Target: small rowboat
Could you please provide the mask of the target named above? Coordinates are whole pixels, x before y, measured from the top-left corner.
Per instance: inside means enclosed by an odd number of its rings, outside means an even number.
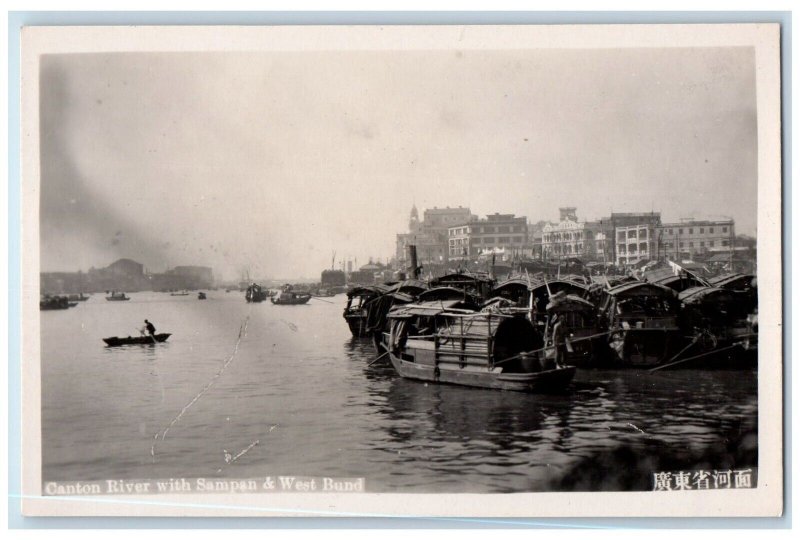
[[[146,345],[164,342],[172,335],[169,333],[160,333],[153,336],[148,335],[146,336],[138,336],[134,337],[130,336],[124,337],[117,337],[103,338],[103,341],[110,347],[129,345]]]
[[[311,295],[306,293],[282,292],[280,295],[270,298],[272,304],[279,305],[297,305],[306,304],[311,299]]]
[[[312,296],[310,293],[294,291],[292,285],[288,284],[282,288],[281,294],[270,296],[271,304],[280,305],[296,305],[305,304],[310,300]]]

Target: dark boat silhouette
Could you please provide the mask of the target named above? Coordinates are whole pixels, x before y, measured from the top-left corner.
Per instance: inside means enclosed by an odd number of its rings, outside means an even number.
[[[103,341],[110,347],[128,345],[145,345],[165,342],[171,335],[170,333],[161,333],[156,335],[117,337],[103,338]]]

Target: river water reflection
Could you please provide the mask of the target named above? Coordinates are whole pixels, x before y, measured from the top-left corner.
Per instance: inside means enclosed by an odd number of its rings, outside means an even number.
[[[42,400],[43,480],[52,481],[218,476],[236,478],[282,475],[365,477],[367,491],[434,492],[499,492],[562,489],[649,489],[652,470],[754,466],[758,384],[755,371],[580,371],[567,393],[543,396],[421,383],[399,378],[387,361],[367,366],[376,356],[369,341],[353,339],[341,317],[345,296],[314,300],[303,306],[246,305],[242,293],[210,291],[207,300],[154,293],[134,293],[130,302],[106,302],[99,294],[71,310],[42,312]],[[106,348],[100,338],[136,334],[145,317],[173,336],[164,345]],[[225,463],[225,453],[235,455],[257,441],[255,445],[234,463]]]

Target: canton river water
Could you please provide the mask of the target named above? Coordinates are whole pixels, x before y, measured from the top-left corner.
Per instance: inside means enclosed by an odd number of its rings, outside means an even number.
[[[248,305],[240,292],[209,291],[206,301],[160,293],[133,293],[129,302],[107,302],[100,293],[70,310],[41,312],[43,481],[219,477],[242,478],[287,475],[365,478],[366,491],[421,492],[487,492],[651,489],[653,471],[742,468],[756,466],[757,372],[753,371],[666,370],[661,372],[580,370],[568,392],[557,395],[535,395],[429,384],[399,378],[387,361],[367,366],[376,356],[369,341],[352,339],[341,315],[346,296],[312,300],[305,306]],[[166,344],[105,348],[102,337],[136,335],[146,317],[162,332],[173,333]],[[236,455],[251,446],[241,457],[227,464],[225,454]]]

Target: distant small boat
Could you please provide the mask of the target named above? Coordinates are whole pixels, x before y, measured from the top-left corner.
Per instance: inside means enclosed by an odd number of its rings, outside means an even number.
[[[253,283],[247,287],[245,296],[246,302],[251,303],[259,303],[264,301],[269,296],[269,292],[261,287],[261,285]]]
[[[68,299],[69,301],[80,302],[85,301],[89,299],[89,296],[85,295],[82,292],[79,296],[75,294],[69,295]]]
[[[286,291],[279,293],[281,294],[270,298],[271,302],[276,305],[295,305],[306,304],[311,299],[311,295],[307,293],[298,293],[291,291]]]
[[[145,345],[165,342],[171,335],[170,333],[161,333],[156,335],[118,337],[103,338],[103,341],[110,347],[128,345]]]
[[[181,291],[183,292],[173,292],[169,295],[174,296],[188,296],[190,292],[186,291]]]
[[[203,292],[199,292],[198,294],[198,298],[199,300],[203,300],[207,299],[207,297],[205,293]]]
[[[109,297],[108,296],[104,298],[108,301],[126,301],[130,300],[130,297],[126,296],[125,293],[112,292]]]
[[[78,303],[70,303],[66,296],[46,296],[40,300],[40,310],[61,310],[71,308],[69,307],[74,307]]]

